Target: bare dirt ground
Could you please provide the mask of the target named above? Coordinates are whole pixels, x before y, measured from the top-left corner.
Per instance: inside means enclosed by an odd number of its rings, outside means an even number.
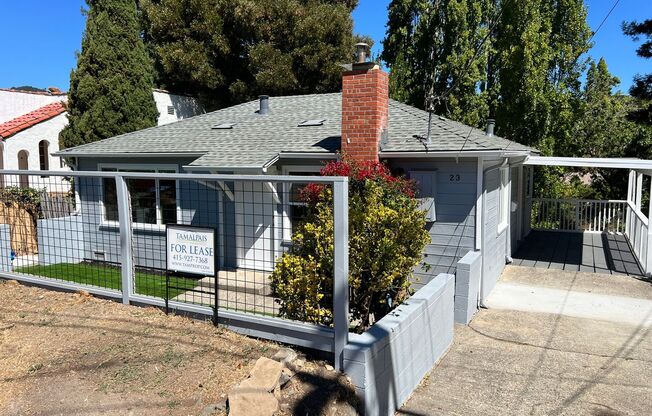
[[[225,414],[225,411],[210,412],[213,405],[223,405],[230,390],[246,378],[255,361],[261,356],[272,357],[279,348],[277,344],[245,337],[210,324],[179,316],[167,316],[159,309],[128,306],[82,294],[61,293],[20,285],[15,282],[0,282],[0,411],[0,415],[194,415]],[[280,393],[280,414],[342,414],[339,409],[349,410],[351,406],[339,407],[335,403],[354,403],[353,394],[344,377],[326,369],[325,362],[308,360]]]

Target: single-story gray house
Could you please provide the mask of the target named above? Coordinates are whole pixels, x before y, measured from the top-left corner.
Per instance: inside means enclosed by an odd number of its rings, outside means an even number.
[[[493,288],[511,254],[529,230],[516,212],[523,209],[530,188],[522,162],[536,150],[454,121],[433,114],[429,130],[429,113],[388,98],[388,74],[372,63],[357,63],[344,73],[342,93],[268,97],[175,122],[60,151],[54,155],[64,157],[78,171],[119,171],[315,175],[326,162],[337,158],[341,151],[358,160],[378,160],[418,181],[420,196],[434,198],[434,209],[428,227],[432,241],[425,250],[425,261],[432,266],[429,271],[417,270],[422,284],[440,273],[454,273],[457,261],[471,249],[482,252],[482,298]],[[220,247],[220,267],[270,271],[288,238],[287,232],[297,214],[291,198],[274,199],[274,192],[257,192],[238,182],[221,184],[221,193],[209,192],[209,184],[145,180],[133,185],[131,192],[134,225],[136,264],[146,267],[160,267],[164,259],[151,255],[151,251],[163,250],[165,224],[178,222],[217,227]],[[82,213],[100,220],[84,222],[84,235],[93,235],[93,241],[86,241],[84,258],[119,262],[119,250],[115,185],[109,182],[90,183],[91,178],[80,180],[78,188]]]

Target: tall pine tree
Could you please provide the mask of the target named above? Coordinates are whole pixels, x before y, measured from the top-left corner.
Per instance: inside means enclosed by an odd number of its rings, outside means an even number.
[[[68,115],[69,123],[60,134],[60,144],[62,148],[80,145],[156,125],[158,114],[153,96],[153,77],[152,64],[141,38],[135,2],[131,0],[86,0],[88,5],[86,28],[82,42],[82,48],[77,59],[77,67],[71,74],[68,100]]]

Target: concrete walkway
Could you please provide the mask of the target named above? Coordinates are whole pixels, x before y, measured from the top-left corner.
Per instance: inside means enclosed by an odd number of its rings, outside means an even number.
[[[509,266],[487,302],[491,308],[480,311],[469,327],[456,326],[455,341],[448,353],[432,371],[398,414],[417,415],[650,415],[652,408],[652,286],[651,282],[630,277],[527,268]]]

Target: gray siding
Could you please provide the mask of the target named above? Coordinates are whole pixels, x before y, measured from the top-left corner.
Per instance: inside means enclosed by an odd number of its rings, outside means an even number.
[[[456,264],[469,250],[475,249],[475,210],[477,186],[477,159],[473,158],[458,159],[440,159],[397,159],[389,161],[390,167],[394,170],[403,170],[407,175],[411,171],[436,171],[436,184],[435,207],[437,220],[427,226],[432,242],[424,249],[424,262],[430,266],[430,270],[426,271],[419,267],[415,271],[415,276],[419,280],[412,286],[417,289],[428,282],[435,276],[441,273],[455,274]]]
[[[98,178],[83,178],[79,179],[79,193],[81,201],[81,212],[84,240],[84,260],[106,261],[112,263],[121,263],[120,254],[119,228],[108,225],[102,225],[103,212],[101,203],[102,197],[102,180]],[[194,181],[180,181],[177,187],[180,212],[179,217],[183,224],[217,228],[220,233],[220,205],[218,201],[218,192]],[[165,232],[159,229],[141,229],[134,227],[133,232],[135,266],[161,269],[165,267]],[[85,158],[80,160],[77,170],[97,171],[99,164],[134,164],[134,168],[147,169],[147,164],[176,166],[179,172],[183,172],[182,165],[189,163],[192,159],[165,158],[147,159],[145,164],[142,158]]]

